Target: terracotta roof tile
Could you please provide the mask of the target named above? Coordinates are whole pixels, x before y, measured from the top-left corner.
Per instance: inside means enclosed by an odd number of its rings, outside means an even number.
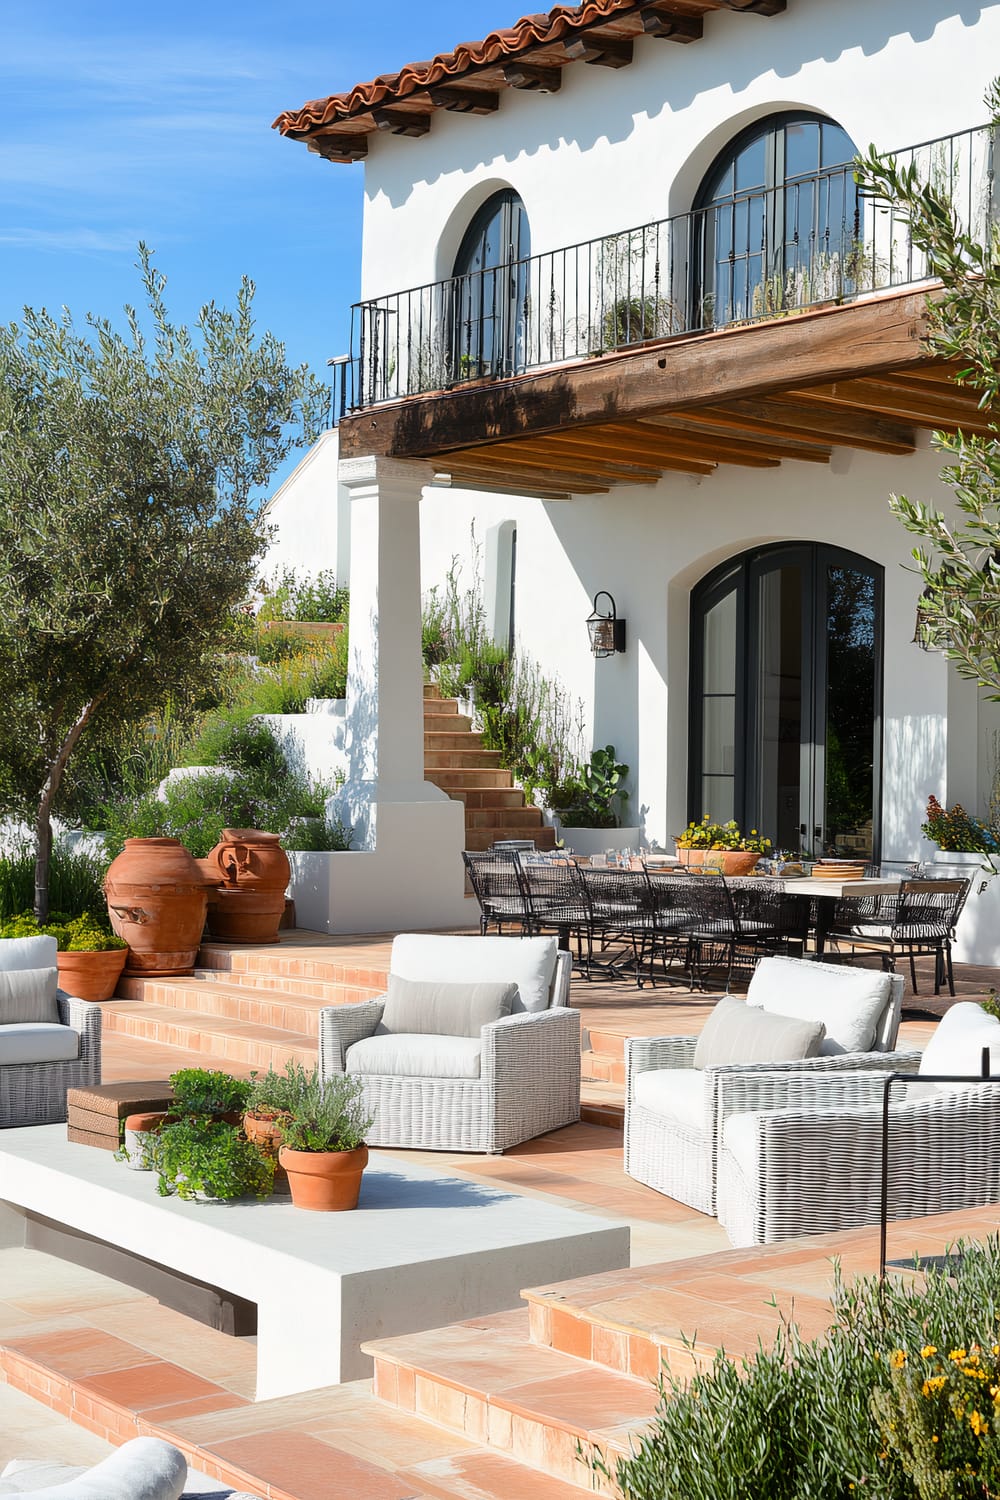
[[[511,27],[493,31],[482,41],[459,44],[452,52],[439,55],[429,61],[410,63],[397,73],[383,74],[348,91],[309,102],[300,109],[283,111],[272,125],[284,135],[300,134],[355,116],[458,77],[471,69],[502,63],[529,48],[557,42],[579,30],[636,11],[641,0],[588,0],[582,5],[557,5],[552,10],[524,16]]]

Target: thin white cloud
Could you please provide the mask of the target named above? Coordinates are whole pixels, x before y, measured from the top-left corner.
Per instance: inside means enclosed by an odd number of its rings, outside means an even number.
[[[111,232],[84,227],[55,230],[48,230],[31,227],[0,229],[0,245],[64,253],[113,253],[134,252],[141,235],[133,230]]]

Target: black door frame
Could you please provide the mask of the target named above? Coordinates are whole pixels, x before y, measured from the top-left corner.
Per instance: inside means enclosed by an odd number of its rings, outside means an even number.
[[[810,541],[786,541],[752,549],[730,559],[709,573],[692,589],[690,612],[688,818],[697,821],[702,818],[704,665],[702,621],[709,610],[733,590],[736,594],[736,651],[734,765],[734,816],[742,828],[760,827],[760,811],[750,805],[758,773],[755,754],[759,706],[750,686],[759,680],[756,604],[761,577],[781,566],[798,562],[803,570],[802,763],[800,827],[804,821],[803,849],[814,846],[816,827],[825,839],[827,652],[821,648],[827,639],[828,569],[839,564],[872,577],[874,585],[874,639],[875,675],[873,713],[872,860],[881,858],[884,648],[884,567],[871,559],[839,547]]]

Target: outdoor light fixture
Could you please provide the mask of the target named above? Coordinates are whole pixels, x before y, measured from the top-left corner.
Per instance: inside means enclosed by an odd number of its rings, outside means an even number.
[[[590,640],[592,654],[597,658],[608,657],[626,650],[626,620],[617,618],[615,602],[611,594],[606,591],[598,591],[594,598],[593,609],[586,622]],[[603,614],[598,608],[598,600],[603,597],[609,601],[610,611]]]

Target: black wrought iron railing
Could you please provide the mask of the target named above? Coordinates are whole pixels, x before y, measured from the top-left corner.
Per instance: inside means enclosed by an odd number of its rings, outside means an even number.
[[[474,382],[501,380],[526,371],[573,362],[652,341],[709,332],[734,325],[781,317],[819,304],[844,301],[929,279],[925,262],[895,206],[861,197],[849,162],[766,189],[749,191],[700,209],[513,262],[360,302],[352,308],[351,353],[338,363],[335,411],[344,412]],[[915,165],[919,177],[948,191],[964,226],[985,243],[990,224],[1000,221],[996,130],[984,126],[893,152],[901,166]]]

